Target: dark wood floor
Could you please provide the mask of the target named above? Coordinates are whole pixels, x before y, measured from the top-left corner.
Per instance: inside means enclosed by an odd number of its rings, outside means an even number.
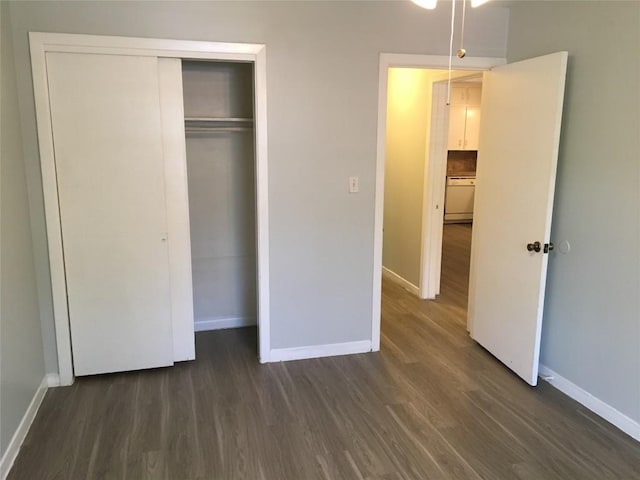
[[[445,229],[442,294],[436,302],[421,302],[393,284],[384,283],[382,349],[380,353],[261,365],[255,360],[256,330],[250,328],[204,333],[197,335],[197,361],[165,369],[80,379],[71,387],[49,390],[9,479],[218,479],[283,480],[344,479],[364,480],[435,479],[595,479],[640,479],[640,445],[544,382],[536,388],[529,387],[468,338],[465,326],[466,280],[470,226],[448,225]]]

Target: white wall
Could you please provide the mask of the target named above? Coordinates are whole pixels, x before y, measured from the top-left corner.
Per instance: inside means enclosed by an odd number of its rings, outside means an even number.
[[[371,339],[374,194],[379,53],[448,54],[449,7],[444,3],[435,11],[425,11],[408,2],[17,2],[11,4],[27,171],[31,187],[34,237],[48,369],[54,369],[54,340],[43,214],[27,37],[27,31],[39,31],[261,43],[267,44],[270,223],[270,244],[272,349]],[[487,6],[468,11],[466,39],[468,55],[505,57],[508,10]],[[360,194],[348,194],[348,176],[360,176]]]
[[[0,457],[4,454],[13,435],[43,379],[45,373],[31,235],[26,181],[25,177],[14,64],[8,4],[0,2],[1,55],[0,158],[0,216],[1,220],[0,233],[1,254],[0,259]]]
[[[552,241],[569,240],[572,250],[566,256],[555,251],[550,260],[543,328],[541,362],[567,379],[640,423],[640,82],[640,2],[568,1],[564,2],[514,2],[511,12],[508,59],[512,61],[563,50],[570,52],[552,231]]]

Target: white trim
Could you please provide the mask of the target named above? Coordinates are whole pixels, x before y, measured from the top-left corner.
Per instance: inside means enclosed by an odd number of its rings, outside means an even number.
[[[48,387],[48,374],[42,380],[33,397],[22,419],[12,437],[0,461],[0,480],[6,479],[26,437],[33,421],[44,398]]]
[[[380,53],[380,64],[386,66],[385,70],[391,67],[421,68],[432,69],[448,69],[449,57],[440,55],[426,55],[404,54]],[[457,70],[479,71],[488,70],[496,66],[506,64],[506,59],[497,57],[466,57],[462,59],[455,57],[452,60],[452,69]]]
[[[53,388],[61,386],[60,376],[56,373],[47,373],[45,377],[48,388]]]
[[[269,259],[269,221],[268,164],[267,155],[268,151],[267,122],[267,81],[266,46],[256,52],[254,63],[254,113],[255,135],[256,215],[257,290],[258,328],[258,351],[260,363],[266,363],[270,361],[271,344],[270,339],[270,282]]]
[[[74,379],[73,374],[70,333],[63,256],[56,175],[54,156],[51,118],[50,116],[48,82],[47,80],[45,50],[44,44],[30,34],[30,44],[37,125],[38,142],[39,146],[48,247],[50,268],[58,364],[61,385],[71,385]]]
[[[46,52],[74,52],[195,59],[249,61],[254,63],[256,163],[256,199],[257,211],[256,220],[258,287],[258,310],[260,362],[269,362],[270,343],[269,272],[268,181],[266,87],[266,46],[262,44],[229,43],[85,35],[29,32],[38,138],[40,153],[51,278],[59,372],[61,385],[71,385],[74,379],[65,275],[58,198],[55,161],[50,113],[46,63]]]
[[[399,285],[409,292],[416,296],[420,297],[420,288],[388,268],[382,266],[382,277],[383,277]]]
[[[373,258],[373,273],[372,284],[373,290],[372,301],[372,328],[371,335],[372,351],[380,351],[381,302],[382,274],[383,228],[384,202],[384,185],[386,138],[387,99],[388,89],[388,69],[390,63],[382,53],[380,56],[379,75],[378,108],[377,143],[377,152],[374,203],[374,235]]]
[[[385,152],[387,93],[388,83],[387,72],[390,67],[407,67],[441,69],[448,68],[449,56],[399,54],[381,53],[379,64],[378,111],[377,138],[376,173],[374,200],[374,234],[373,257],[371,338],[372,350],[377,352],[380,348],[381,293],[382,259],[383,237],[384,184]],[[482,71],[506,63],[505,58],[483,57],[467,57],[463,59],[453,58],[452,68],[459,70]]]
[[[632,419],[580,387],[543,364],[539,364],[539,376],[553,386],[593,412],[606,420],[636,440],[640,441],[640,423]]]
[[[234,43],[165,39],[95,35],[33,32],[29,32],[30,42],[40,44],[47,51],[116,54],[180,58],[194,58],[224,60],[243,60],[252,61],[264,48],[264,44]],[[215,52],[215,57],[210,56]]]
[[[300,347],[276,349],[271,350],[270,357],[272,362],[297,360],[335,356],[372,352],[372,343],[368,340],[360,341]]]
[[[449,110],[446,105],[447,84],[443,82],[433,84],[432,95],[431,128],[429,147],[428,162],[425,171],[421,250],[420,289],[420,299],[435,299],[440,292],[440,284],[445,188],[446,169],[448,144]]]
[[[227,317],[225,318],[208,318],[196,319],[194,323],[194,329],[196,332],[235,328],[254,326],[256,325],[256,317]]]

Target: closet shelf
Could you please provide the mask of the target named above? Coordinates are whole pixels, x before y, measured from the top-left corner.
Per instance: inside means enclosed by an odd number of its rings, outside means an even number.
[[[248,123],[253,124],[253,118],[237,117],[185,117],[185,122],[188,123],[194,122],[203,123]]]
[[[253,129],[253,118],[233,117],[185,117],[185,130],[188,132],[224,131],[244,131]]]

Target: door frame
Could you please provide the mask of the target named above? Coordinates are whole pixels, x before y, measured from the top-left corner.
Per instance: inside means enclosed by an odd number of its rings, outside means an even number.
[[[445,191],[447,153],[448,149],[449,117],[449,110],[446,105],[447,95],[447,80],[433,82],[432,95],[431,128],[428,149],[428,164],[424,173],[422,215],[422,222],[420,278],[419,290],[421,299],[435,299],[440,292],[442,244],[443,232]],[[428,209],[428,205],[436,205],[435,209]]]
[[[385,173],[388,76],[388,69],[395,67],[430,69],[449,69],[450,56],[381,53],[379,63],[378,114],[376,171],[374,217],[374,234],[372,294],[372,351],[380,351],[381,304],[384,197],[384,177]],[[420,293],[431,291],[438,285],[427,273],[433,257],[437,255],[438,249],[429,247],[431,238],[436,238],[442,236],[442,224],[438,228],[437,219],[442,214],[442,209],[435,210],[426,208],[426,202],[434,200],[437,193],[433,187],[436,183],[435,175],[438,171],[431,161],[425,172],[423,196],[421,261]],[[496,66],[506,64],[506,59],[497,57],[466,57],[462,60],[455,57],[451,61],[451,68],[456,70],[481,71],[488,70]]]
[[[266,57],[266,46],[262,44],[231,43],[108,36],[30,32],[29,36],[42,180],[51,277],[58,366],[61,385],[71,385],[74,380],[66,281],[51,118],[47,77],[46,52],[57,52],[147,56],[167,58],[234,61],[250,62],[254,64],[254,78],[256,201],[256,223],[258,307],[259,362],[265,363],[270,361],[270,318],[268,189]],[[176,253],[181,259],[190,258],[189,239],[179,239]],[[175,164],[185,159],[185,153],[173,151],[181,157],[172,163],[172,173],[177,171]],[[180,220],[168,212],[168,228]],[[182,174],[184,181],[182,186],[187,193],[185,165]],[[183,195],[183,201],[188,210],[188,200]],[[181,216],[186,211],[182,208]],[[165,165],[169,164],[165,157]]]
[[[421,299],[435,299],[440,292],[443,230],[445,207],[447,154],[448,150],[450,112],[446,105],[447,95],[447,80],[440,80],[433,83],[430,141],[428,147],[428,163],[425,173],[423,198],[420,279],[419,290]],[[457,76],[451,82],[463,82],[471,76],[475,77],[477,73],[472,73],[463,77]],[[435,209],[428,209],[428,205],[435,205]],[[470,70],[474,72],[485,70]]]

